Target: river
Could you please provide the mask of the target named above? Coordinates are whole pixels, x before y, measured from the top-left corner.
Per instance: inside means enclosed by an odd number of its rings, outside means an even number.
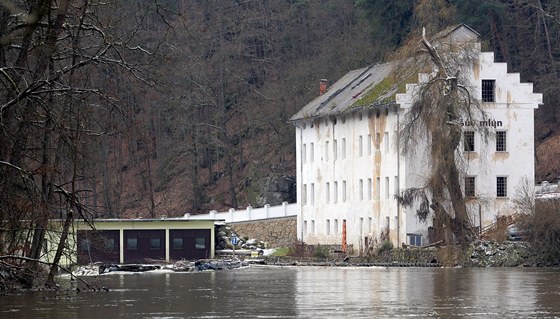
[[[0,296],[0,318],[100,318],[104,319],[123,318],[349,318],[554,318],[560,318],[560,269],[510,268],[462,269],[440,268],[278,267],[252,266],[236,270],[195,273],[167,273],[111,274],[86,279],[109,288],[109,292],[26,292],[14,295]],[[62,279],[61,286],[75,284]]]

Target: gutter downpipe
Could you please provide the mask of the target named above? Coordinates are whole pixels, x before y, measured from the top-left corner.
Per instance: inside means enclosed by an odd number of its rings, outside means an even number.
[[[397,191],[400,192],[400,125],[399,112],[399,108],[400,107],[396,106],[397,124],[397,179]],[[397,247],[401,247],[400,236],[400,226],[401,222],[400,205],[399,201],[397,199]]]
[[[304,242],[304,236],[303,238],[304,233],[303,226],[303,212],[304,214],[303,204],[304,202],[302,198],[302,189],[301,191],[303,176],[303,165],[301,157],[302,139],[302,137],[303,133],[301,128],[297,125],[296,126],[296,131],[298,135],[299,133],[299,145],[300,149],[298,153],[296,145],[296,158],[300,157],[297,161],[297,165],[299,165],[299,181],[296,180],[296,183],[298,183],[297,187],[300,198],[300,211],[299,215],[300,219],[299,223],[300,227],[300,234],[301,242]]]

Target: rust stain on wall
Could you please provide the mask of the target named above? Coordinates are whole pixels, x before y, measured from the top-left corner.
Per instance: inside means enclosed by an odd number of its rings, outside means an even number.
[[[378,111],[379,113],[373,112],[368,120],[368,127],[372,142],[375,148],[374,151],[374,168],[372,182],[373,199],[374,197],[373,206],[373,219],[377,221],[378,227],[382,225],[381,216],[381,200],[380,202],[381,191],[377,188],[381,188],[382,179],[380,175],[381,171],[382,158],[381,147],[384,136],[387,121],[387,117],[384,112]],[[378,193],[380,196],[376,197]]]
[[[504,161],[508,159],[509,157],[509,152],[495,152],[492,156],[492,161]]]
[[[476,81],[480,80],[480,62],[481,61],[477,60],[473,63],[473,75]]]

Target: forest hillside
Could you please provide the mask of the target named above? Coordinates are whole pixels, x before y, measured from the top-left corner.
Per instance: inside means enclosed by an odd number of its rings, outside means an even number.
[[[560,175],[560,133],[558,104],[560,97],[560,0],[437,0],[425,1],[355,0],[218,0],[68,1],[64,2],[9,0],[0,4],[0,204],[0,220],[19,211],[18,218],[47,211],[59,214],[70,206],[87,216],[104,217],[148,217],[177,216],[233,208],[294,201],[295,161],[295,135],[293,126],[286,121],[319,93],[319,81],[325,77],[331,84],[350,70],[386,61],[396,49],[425,27],[428,36],[452,24],[465,23],[480,33],[484,50],[494,52],[497,62],[508,62],[509,72],[520,72],[522,81],[534,83],[534,92],[543,93],[545,103],[536,112],[535,127],[537,163],[536,181],[551,180]]]

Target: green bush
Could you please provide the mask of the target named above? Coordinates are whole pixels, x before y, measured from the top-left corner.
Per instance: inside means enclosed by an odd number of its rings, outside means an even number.
[[[290,248],[286,247],[279,247],[281,248],[277,248],[272,255],[272,256],[276,257],[280,257],[287,256],[290,252]]]

